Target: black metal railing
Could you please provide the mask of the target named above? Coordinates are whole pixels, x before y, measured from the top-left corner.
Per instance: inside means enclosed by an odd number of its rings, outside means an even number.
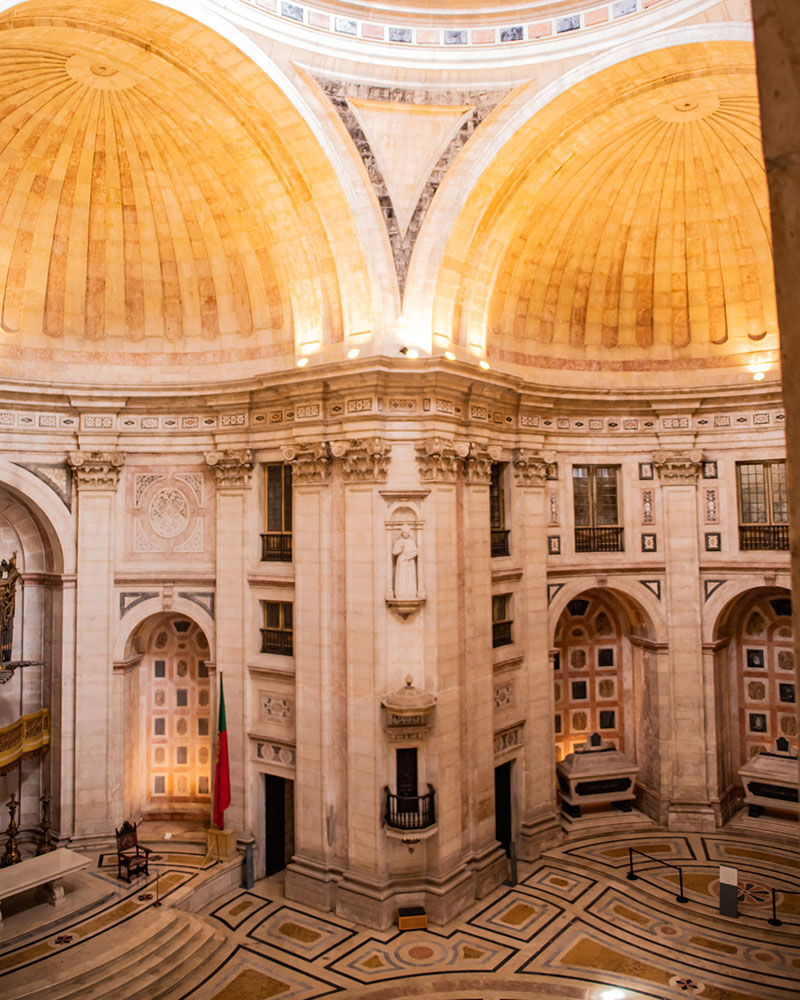
[[[435,792],[433,786],[428,784],[428,794],[418,796],[402,796],[392,793],[389,788],[385,787],[386,802],[385,815],[386,825],[394,829],[405,830],[419,830],[427,828],[435,824],[436,820],[435,807]]]
[[[675,897],[677,902],[682,903],[688,902],[688,898],[684,894],[682,869],[678,866],[652,856],[633,848],[629,848],[629,870],[625,877],[629,880],[638,880],[641,876],[635,874],[634,867],[633,854],[635,853],[661,865],[676,870],[679,877],[679,894]]]
[[[261,628],[261,653],[273,653],[281,655],[293,655],[293,633],[287,630],[277,629]]]
[[[575,527],[575,552],[619,552],[624,551],[624,529],[620,527]]]
[[[741,550],[789,550],[789,525],[776,524],[778,525],[739,525],[739,542]]]
[[[501,622],[493,623],[492,628],[492,644],[494,648],[506,645],[512,643],[512,621]]]
[[[491,529],[491,539],[490,543],[491,551],[491,557],[507,556],[510,554],[509,541],[510,531],[506,529]]]
[[[776,892],[779,891],[784,895],[793,895],[800,896],[800,892],[793,890],[785,890],[787,889],[776,890],[775,887],[771,887],[772,903],[772,917],[768,919],[768,923],[774,926],[782,926],[782,921],[777,917]]]
[[[292,535],[285,533],[267,533],[261,535],[261,561],[292,561]]]

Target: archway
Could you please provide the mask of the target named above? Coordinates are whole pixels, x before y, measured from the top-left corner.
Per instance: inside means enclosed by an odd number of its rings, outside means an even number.
[[[209,817],[211,782],[211,692],[208,666],[209,644],[206,635],[196,622],[182,614],[165,612],[150,617],[140,624],[131,640],[140,653],[135,667],[127,673],[124,697],[126,725],[124,740],[124,812],[126,817],[157,819],[181,819],[204,823]]]
[[[782,588],[762,587],[746,591],[730,602],[720,615],[715,632],[715,670],[717,687],[718,769],[721,797],[726,806],[725,816],[732,813],[742,793],[738,769],[759,751],[771,748],[779,737],[787,738],[793,747],[797,747],[796,691],[790,592]]]

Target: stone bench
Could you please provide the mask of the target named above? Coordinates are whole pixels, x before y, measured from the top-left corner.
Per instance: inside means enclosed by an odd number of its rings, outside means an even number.
[[[92,859],[63,847],[52,852],[23,860],[22,862],[0,869],[0,921],[2,921],[2,903],[5,899],[32,888],[38,888],[37,898],[41,897],[52,905],[56,905],[64,899],[63,878],[88,867],[92,864]]]

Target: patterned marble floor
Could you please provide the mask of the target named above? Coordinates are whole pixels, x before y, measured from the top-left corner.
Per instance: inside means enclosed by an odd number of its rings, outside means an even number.
[[[279,880],[264,881],[253,892],[235,891],[209,909],[208,916],[227,929],[233,947],[230,956],[180,1000],[260,1000],[267,997],[303,1000],[337,994],[355,1000],[393,1000],[434,996],[449,1000],[516,1000],[523,997],[593,1000],[625,1000],[701,996],[710,1000],[796,1000],[800,995],[800,894],[800,856],[800,851],[780,844],[750,843],[728,836],[658,834],[600,838],[562,846],[531,865],[522,865],[518,886],[500,888],[456,922],[443,928],[401,933],[368,931],[330,915],[320,915],[283,899]],[[718,916],[719,865],[740,870],[740,917],[735,920]],[[636,881],[628,881],[629,846],[682,869],[687,903],[678,903],[678,871],[634,854]],[[771,926],[771,885],[780,890],[776,898],[781,926]]]
[[[123,995],[181,1000],[308,1000],[335,995],[350,1000],[403,1000],[428,996],[451,1000],[628,1000],[703,997],[712,1000],[794,1000],[800,999],[800,848],[762,838],[749,840],[724,834],[710,836],[653,833],[596,838],[568,844],[519,869],[519,885],[501,887],[452,924],[424,931],[376,932],[285,900],[280,876],[257,883],[253,890],[231,890],[202,912],[200,923],[213,934],[193,967],[174,989],[165,982]],[[49,971],[94,948],[98,956],[119,951],[137,926],[147,929],[149,908],[156,903],[153,879],[122,890],[107,857],[101,857],[92,877],[113,890],[102,902],[5,947],[0,935],[0,971],[12,996],[23,996],[26,975],[35,983],[47,982]],[[152,920],[163,919],[170,905],[207,874],[206,858],[163,848],[154,867],[165,908],[152,911]],[[719,865],[740,869],[740,918],[721,918],[718,912]],[[771,926],[771,887],[775,887],[780,926]],[[678,872],[658,861],[681,867],[686,903],[678,902]],[[630,847],[644,853],[635,855],[635,882],[628,879]],[[85,996],[123,996],[96,987]]]

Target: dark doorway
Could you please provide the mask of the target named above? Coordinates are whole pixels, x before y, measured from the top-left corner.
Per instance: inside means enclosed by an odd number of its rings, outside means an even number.
[[[501,844],[507,855],[510,853],[510,846],[512,838],[511,799],[511,771],[513,762],[509,761],[495,768],[495,804],[496,838]]]
[[[266,875],[268,876],[284,869],[294,853],[294,806],[293,781],[266,773],[265,779],[266,847]]]

